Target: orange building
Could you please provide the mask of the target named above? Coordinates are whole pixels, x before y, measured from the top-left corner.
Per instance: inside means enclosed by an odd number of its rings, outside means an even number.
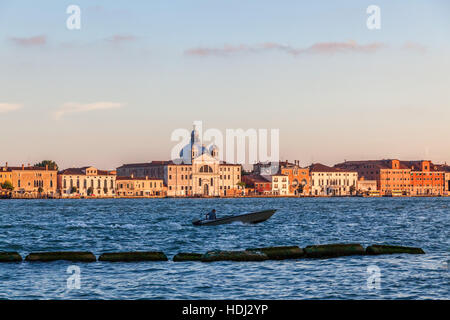
[[[445,173],[442,169],[435,165],[430,161],[423,160],[421,161],[402,161],[403,164],[411,169],[411,195],[443,195],[444,191],[445,181]]]
[[[310,179],[309,168],[304,168],[300,167],[298,159],[293,162],[295,163],[291,163],[287,161],[276,162],[272,163],[271,162],[265,163],[257,163],[253,165],[253,173],[257,175],[269,176],[279,174],[287,176],[289,180],[289,188],[288,195],[296,195],[309,194],[310,190]]]
[[[335,167],[348,170],[353,170],[358,172],[358,176],[362,177],[366,180],[377,180],[377,188],[381,195],[389,196],[404,195],[409,195],[411,190],[411,169],[400,161],[395,159],[387,159],[384,160],[348,161],[335,165]]]
[[[21,167],[10,167],[7,162],[6,165],[0,168],[0,183],[3,183],[7,181],[11,182],[14,188],[12,192],[12,197],[26,197],[49,196],[56,196],[57,180],[57,170],[52,170],[47,167],[49,166],[44,167],[26,166],[22,165]]]
[[[287,161],[283,162],[280,162],[280,174],[288,176],[289,182],[289,194],[294,195],[299,195],[303,194],[304,195],[309,194],[310,188],[310,181],[309,168],[301,168],[296,160],[294,164]]]

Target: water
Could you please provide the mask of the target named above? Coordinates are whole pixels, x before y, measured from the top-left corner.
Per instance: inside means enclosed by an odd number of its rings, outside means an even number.
[[[402,255],[358,256],[321,260],[298,260],[251,262],[228,262],[204,263],[199,262],[81,263],[62,262],[42,263],[0,263],[0,298],[7,299],[315,299],[449,299],[449,230],[450,198],[327,198],[293,199],[279,198],[249,199],[132,199],[78,200],[0,200],[0,251],[17,251],[24,257],[31,251],[82,250],[91,251],[98,256],[105,251],[162,250],[170,259],[178,252],[203,252],[213,249],[232,250],[275,245],[298,245],[302,247],[312,244],[358,242],[365,246],[375,243],[382,243],[421,247],[426,251],[426,255]],[[219,215],[246,212],[269,208],[278,208],[277,212],[269,221],[256,225],[235,224],[211,227],[193,227],[190,220],[215,207]],[[81,269],[81,289],[67,289],[67,267],[75,264]],[[368,289],[368,265],[380,268],[380,289]]]

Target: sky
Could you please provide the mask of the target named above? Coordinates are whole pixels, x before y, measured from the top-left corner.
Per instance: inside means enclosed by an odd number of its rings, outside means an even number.
[[[450,1],[373,1],[355,0],[342,1],[234,0],[70,1],[48,1],[0,0],[0,146],[0,164],[18,165],[54,159],[61,168],[92,165],[102,169],[113,169],[122,164],[169,159],[176,141],[171,141],[171,133],[178,128],[191,129],[194,121],[203,121],[203,129],[280,129],[280,159],[298,160],[304,166],[316,161],[330,165],[347,160],[398,158],[406,160],[429,159],[437,163],[450,162],[449,124],[450,112]],[[66,8],[76,4],[81,10],[81,29],[68,30]],[[365,23],[370,15],[365,11],[370,4],[380,7],[380,29],[369,29]]]

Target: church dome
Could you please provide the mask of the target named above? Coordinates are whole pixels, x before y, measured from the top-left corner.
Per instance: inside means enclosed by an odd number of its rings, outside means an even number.
[[[209,149],[209,153],[211,156],[215,158],[218,157],[219,153],[219,150],[217,146],[215,145],[211,145]]]
[[[196,129],[194,128],[191,133],[191,138],[190,143],[189,143],[183,147],[179,154],[181,159],[182,158],[185,162],[186,163],[190,163],[190,160],[203,154],[208,152],[207,148],[204,145],[200,144],[199,134],[198,133]]]

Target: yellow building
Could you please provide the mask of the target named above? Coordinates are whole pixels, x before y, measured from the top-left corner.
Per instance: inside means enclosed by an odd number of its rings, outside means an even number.
[[[57,170],[52,170],[47,167],[49,166],[44,167],[26,166],[22,165],[21,167],[10,167],[7,162],[6,165],[0,168],[0,183],[4,183],[9,180],[13,185],[12,197],[28,197],[49,196],[51,197],[56,195],[57,177]]]
[[[166,189],[162,179],[152,178],[147,177],[143,178],[135,177],[133,175],[129,177],[116,177],[116,193],[118,197],[157,197],[166,195]]]
[[[375,180],[367,180],[363,177],[362,177],[358,180],[357,185],[357,193],[359,194],[368,195],[370,192],[370,194],[374,194],[374,191],[377,191],[377,181]]]

